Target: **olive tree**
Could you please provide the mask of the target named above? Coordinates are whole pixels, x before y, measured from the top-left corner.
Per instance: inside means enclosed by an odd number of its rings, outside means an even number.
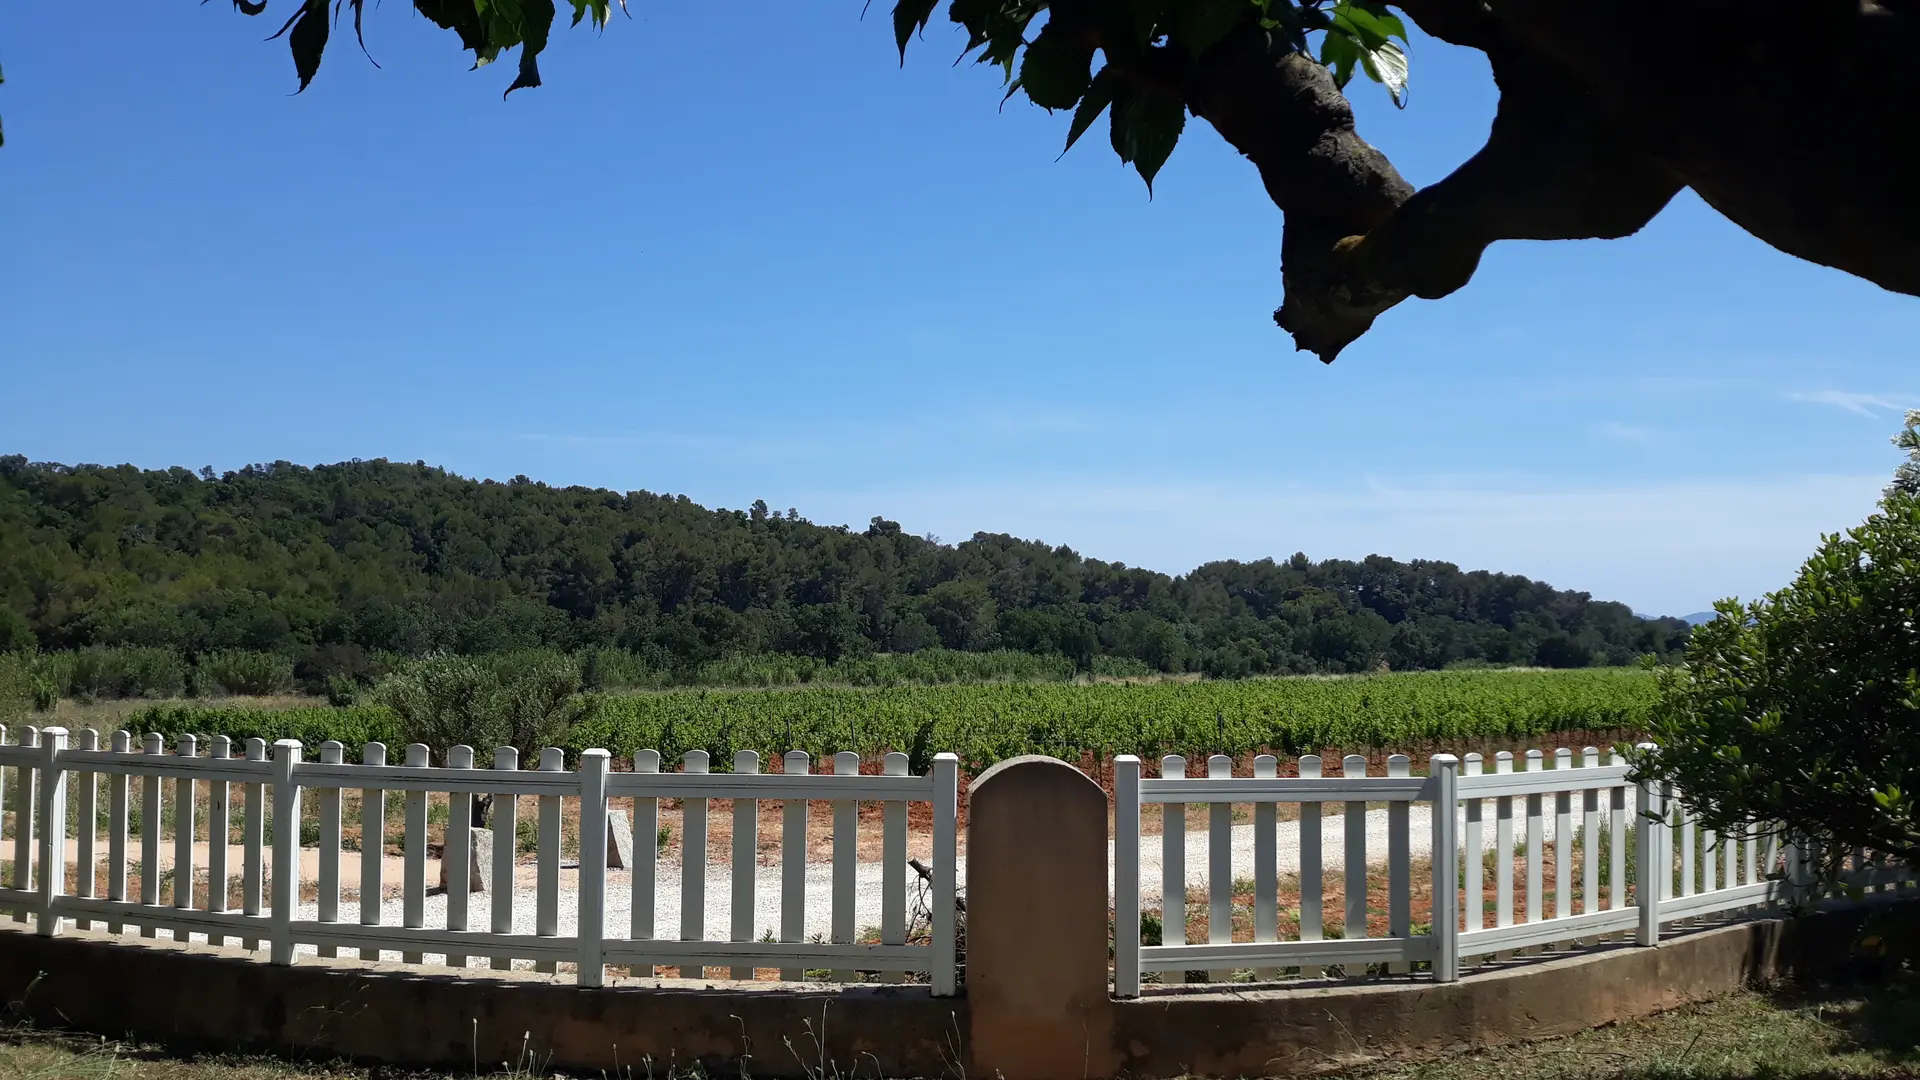
[[[437,656],[414,662],[381,682],[374,690],[374,699],[397,713],[401,736],[408,742],[428,745],[443,764],[449,748],[464,744],[483,754],[499,746],[515,747],[523,768],[533,767],[542,748],[563,744],[572,728],[591,714],[598,703],[595,695],[583,693],[579,666],[560,653],[538,653],[523,657],[487,658],[460,656]],[[490,819],[491,797],[482,795],[474,800],[471,824],[484,827]]]

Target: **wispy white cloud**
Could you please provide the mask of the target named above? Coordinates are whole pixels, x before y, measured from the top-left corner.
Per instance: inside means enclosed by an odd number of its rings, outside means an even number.
[[[1647,428],[1610,421],[1599,425],[1597,431],[1604,437],[1620,441],[1639,443],[1647,443],[1653,440],[1653,432]]]
[[[1309,486],[1197,480],[1191,483],[1046,480],[793,493],[815,521],[862,521],[880,512],[913,530],[959,539],[985,530],[1067,544],[1092,556],[1179,573],[1211,559],[1284,557],[1299,549],[1316,558],[1359,558],[1369,554],[1450,560],[1466,568],[1519,573],[1654,612],[1700,611],[1722,596],[1753,598],[1784,585],[1825,533],[1853,525],[1869,514],[1885,480],[1881,475],[1807,475],[1748,478],[1714,478],[1633,485],[1568,485],[1540,479],[1401,477]]]
[[[1835,407],[1864,416],[1875,416],[1885,413],[1898,413],[1911,406],[1914,400],[1910,397],[1846,391],[1829,389],[1816,391],[1794,392],[1784,395],[1788,400]]]

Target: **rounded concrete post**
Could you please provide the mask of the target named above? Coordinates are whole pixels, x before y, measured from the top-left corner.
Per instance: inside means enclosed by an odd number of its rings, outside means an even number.
[[[1099,786],[1073,766],[1053,758],[1030,756],[1003,761],[979,776],[970,787],[967,860],[966,996],[969,1002],[971,1074],[1021,1080],[1111,1076],[1120,1063],[1115,1047],[1115,1015],[1109,991],[1109,927],[1107,799]]]

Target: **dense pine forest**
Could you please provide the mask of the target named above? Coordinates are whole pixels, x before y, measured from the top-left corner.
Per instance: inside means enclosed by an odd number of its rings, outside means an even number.
[[[879,517],[863,529],[813,524],[793,510],[709,510],[681,496],[467,479],[434,467],[377,460],[308,467],[279,462],[223,473],[42,463],[0,456],[0,651],[144,647],[179,655],[189,667],[210,655],[275,654],[308,686],[365,674],[378,657],[536,649],[619,650],[635,664],[666,673],[772,654],[842,664],[875,654],[1018,652],[1054,658],[1078,671],[1145,669],[1216,676],[1424,669],[1471,664],[1574,667],[1628,663],[1643,653],[1667,658],[1683,648],[1689,631],[1679,619],[1641,620],[1625,606],[1519,577],[1430,561],[1292,559],[1209,563],[1179,577],[1082,556],[1071,548],[983,532],[955,545],[913,535]]]

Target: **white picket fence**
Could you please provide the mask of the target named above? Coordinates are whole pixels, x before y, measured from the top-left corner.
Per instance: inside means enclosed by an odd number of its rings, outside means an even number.
[[[667,967],[698,978],[707,967],[726,967],[738,979],[769,968],[794,981],[819,968],[844,981],[872,971],[896,981],[912,971],[926,974],[936,997],[956,994],[957,757],[939,754],[927,776],[909,776],[906,754],[887,755],[883,775],[860,775],[857,754],[835,754],[832,774],[814,774],[806,753],[788,753],[781,773],[762,774],[757,753],[737,753],[731,773],[710,773],[705,752],[689,752],[679,773],[661,771],[656,751],[637,753],[633,771],[614,773],[606,750],[586,749],[571,772],[558,748],[543,751],[534,770],[522,770],[513,747],[496,749],[491,769],[475,768],[472,748],[453,747],[444,767],[429,767],[429,747],[409,745],[402,765],[388,764],[386,746],[368,743],[359,763],[347,763],[340,743],[322,744],[319,762],[303,761],[299,742],[249,739],[237,758],[227,738],[180,738],[172,754],[156,734],[135,751],[128,732],[115,732],[104,750],[98,733],[26,728],[11,746],[0,727],[0,766],[19,770],[0,804],[13,812],[11,873],[0,893],[0,909],[52,936],[66,923],[155,937],[157,932],[268,944],[272,963],[290,965],[303,944],[328,957],[353,949],[369,960],[393,950],[413,964],[432,952],[458,968],[481,956],[498,969],[526,959],[545,972],[569,962],[581,986],[602,986],[606,965],[623,965],[639,976]],[[443,857],[454,882],[471,863],[467,823],[473,797],[493,795],[491,929],[470,926],[468,890],[447,891],[445,927],[425,926],[429,792],[449,796]],[[882,921],[878,943],[857,943],[854,918],[860,802],[882,802]],[[783,803],[779,941],[753,940],[759,801]],[[833,805],[831,940],[807,939],[807,820],[811,801]],[[708,803],[732,800],[731,924],[728,941],[707,938],[706,915]],[[661,799],[680,800],[682,813],[681,918],[677,937],[663,937],[654,923],[659,870],[655,840]],[[631,922],[624,935],[607,921],[607,814],[616,798],[634,801]],[[930,803],[933,822],[928,942],[908,943],[908,804]],[[518,798],[537,797],[535,933],[515,933],[514,891]],[[369,844],[361,863],[359,922],[341,922],[342,790],[359,790]],[[402,925],[382,925],[382,838],[388,791],[404,792]],[[562,800],[579,800],[577,917],[573,936],[560,935]],[[317,918],[297,918],[301,889],[301,828],[266,828],[266,824],[302,822],[304,797],[317,802]],[[195,831],[198,792],[207,792],[207,880],[203,907],[194,903]],[[173,904],[161,904],[163,798],[168,780],[173,786]],[[241,910],[228,910],[228,839],[236,814],[242,827]],[[77,846],[73,894],[64,890],[69,832]],[[102,851],[98,800],[104,779],[108,826]],[[127,895],[131,859],[139,870],[140,897]],[[106,866],[105,896],[95,896],[102,855]]]
[[[1197,970],[1217,981],[1249,969],[1257,979],[1379,963],[1398,974],[1424,962],[1437,982],[1458,980],[1463,960],[1578,944],[1630,933],[1639,945],[1655,945],[1668,924],[1773,905],[1824,900],[1804,883],[1799,848],[1763,827],[1724,839],[1697,829],[1677,793],[1629,783],[1625,761],[1591,747],[1553,751],[1527,750],[1524,771],[1515,772],[1513,753],[1496,754],[1491,772],[1480,754],[1433,756],[1427,776],[1414,776],[1407,756],[1389,757],[1386,776],[1368,776],[1366,757],[1348,756],[1338,777],[1325,775],[1319,756],[1300,757],[1296,777],[1280,778],[1277,757],[1257,756],[1251,777],[1234,777],[1228,756],[1210,757],[1206,777],[1189,777],[1183,757],[1163,758],[1159,778],[1142,778],[1139,758],[1121,755],[1115,766],[1115,991],[1119,997],[1138,997],[1145,972],[1172,983]],[[1208,805],[1208,942],[1187,944],[1186,806]],[[1160,912],[1164,944],[1142,945],[1141,808],[1162,805]],[[1298,937],[1279,940],[1278,806],[1298,806]],[[1234,884],[1232,808],[1253,807],[1252,941],[1233,941]],[[1380,898],[1369,883],[1367,804],[1385,804],[1387,934],[1369,937],[1369,901]],[[1430,809],[1431,916],[1426,934],[1413,933],[1413,806]],[[1342,823],[1344,914],[1340,938],[1325,939],[1325,822]],[[1910,890],[1920,881],[1911,869],[1853,852],[1844,882],[1874,891]],[[1493,910],[1484,903],[1486,852],[1492,852]],[[1544,884],[1550,848],[1553,874],[1551,914]],[[1342,804],[1342,817],[1322,817],[1328,803]],[[1515,885],[1515,859],[1522,861],[1523,882]],[[1523,903],[1524,920],[1516,921],[1515,899]]]

